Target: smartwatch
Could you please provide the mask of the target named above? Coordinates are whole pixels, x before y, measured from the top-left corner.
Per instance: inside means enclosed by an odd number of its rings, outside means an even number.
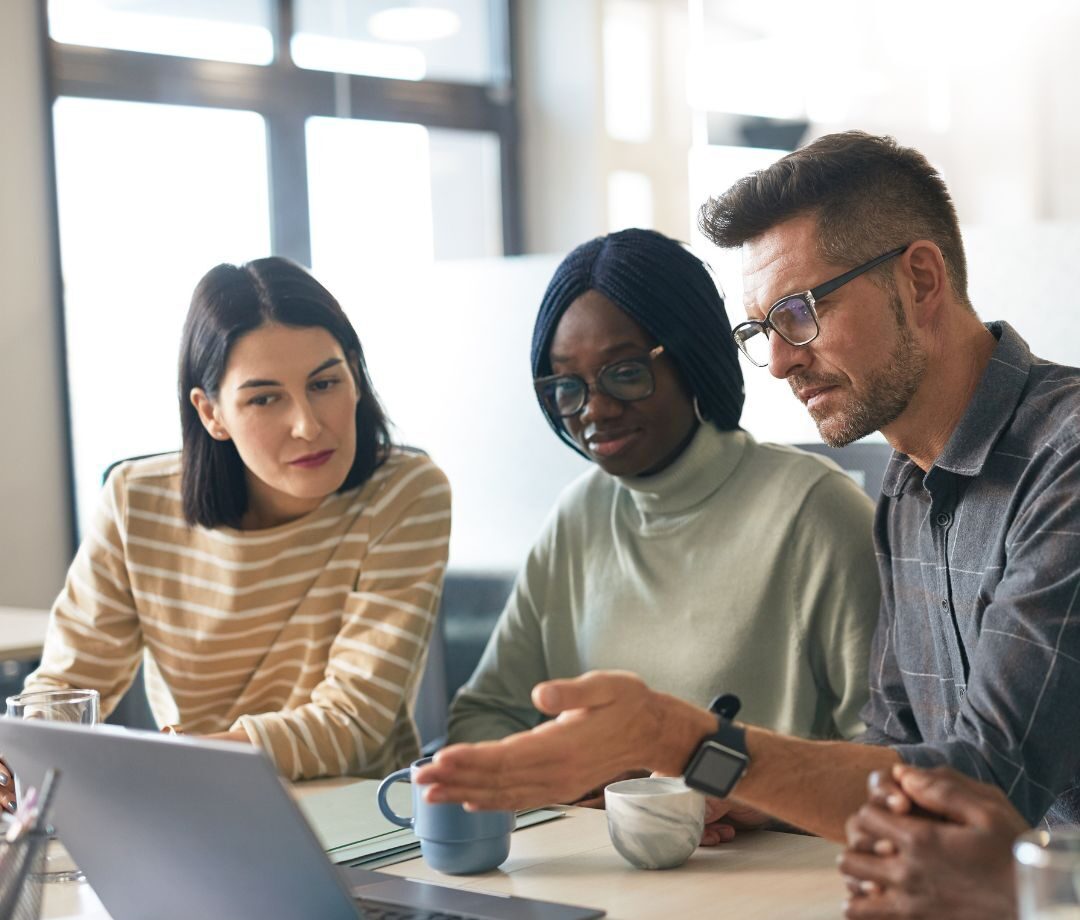
[[[717,716],[718,726],[717,731],[704,737],[689,759],[682,773],[686,785],[708,795],[724,798],[728,797],[749,765],[749,757],[746,750],[744,729],[735,725],[731,721],[737,713],[741,704],[739,698],[732,694],[724,694],[713,700],[708,709]]]

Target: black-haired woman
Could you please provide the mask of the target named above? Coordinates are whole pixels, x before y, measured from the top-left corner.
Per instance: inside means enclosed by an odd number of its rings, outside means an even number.
[[[652,231],[627,230],[581,245],[560,264],[543,298],[533,336],[532,367],[541,408],[557,436],[597,465],[565,490],[531,552],[477,670],[452,707],[451,741],[488,740],[533,727],[540,721],[529,694],[537,682],[610,667],[635,671],[653,687],[702,705],[724,691],[740,695],[746,720],[790,734],[821,738],[850,737],[860,731],[859,711],[868,695],[867,654],[878,611],[879,591],[871,534],[872,502],[835,464],[791,448],[758,443],[738,426],[743,403],[742,376],[722,298],[705,265],[680,244]]]
[[[162,726],[249,742],[265,749],[289,779],[340,774],[380,776],[419,756],[413,702],[441,589],[448,549],[451,498],[445,476],[426,456],[394,447],[355,332],[334,297],[299,265],[269,257],[240,266],[218,265],[199,282],[192,300],[181,347],[179,392],[183,434],[182,454],[123,463],[115,470],[53,611],[41,666],[28,679],[26,689],[97,688],[106,714],[116,704],[143,660],[152,711]]]

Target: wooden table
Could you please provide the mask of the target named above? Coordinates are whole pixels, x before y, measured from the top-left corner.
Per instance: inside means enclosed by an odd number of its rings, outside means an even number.
[[[48,621],[48,611],[36,609],[0,607],[0,661],[11,660],[32,660],[40,657],[43,647]]]
[[[789,917],[805,920],[838,919],[845,892],[834,863],[839,847],[818,838],[767,832],[744,834],[722,847],[698,850],[688,863],[676,870],[648,871],[635,869],[621,859],[608,841],[604,812],[568,807],[566,817],[515,832],[509,860],[497,870],[477,876],[454,877],[438,874],[417,858],[380,870],[388,873],[460,887],[600,907],[614,920],[655,920],[661,918],[729,917],[744,920],[772,920]],[[110,920],[88,885],[48,885],[43,920]]]

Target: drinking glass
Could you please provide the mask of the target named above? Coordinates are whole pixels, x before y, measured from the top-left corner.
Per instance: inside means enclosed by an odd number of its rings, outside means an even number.
[[[1063,826],[1048,830],[1032,830],[1018,837],[1013,847],[1020,920],[1080,920],[1080,826]]]
[[[9,697],[6,701],[6,716],[10,718],[38,719],[87,725],[98,723],[100,702],[98,690],[69,690],[48,690],[28,692]],[[73,861],[52,829],[46,852],[45,867],[39,878],[45,882],[65,882],[82,881],[85,877]],[[16,772],[15,781],[18,801],[22,801],[23,792]],[[17,771],[17,764],[8,764]]]

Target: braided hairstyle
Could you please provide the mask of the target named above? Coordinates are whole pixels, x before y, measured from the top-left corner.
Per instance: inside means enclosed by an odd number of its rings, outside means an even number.
[[[587,291],[595,290],[607,297],[661,344],[674,363],[688,391],[696,398],[702,416],[721,431],[738,429],[744,398],[743,377],[722,296],[706,264],[680,243],[652,230],[628,229],[591,240],[575,248],[557,268],[545,292],[534,327],[530,360],[534,377],[551,375],[550,348],[559,320],[573,302]],[[573,449],[582,453],[559,418],[552,415],[538,396],[542,411],[556,434]]]

